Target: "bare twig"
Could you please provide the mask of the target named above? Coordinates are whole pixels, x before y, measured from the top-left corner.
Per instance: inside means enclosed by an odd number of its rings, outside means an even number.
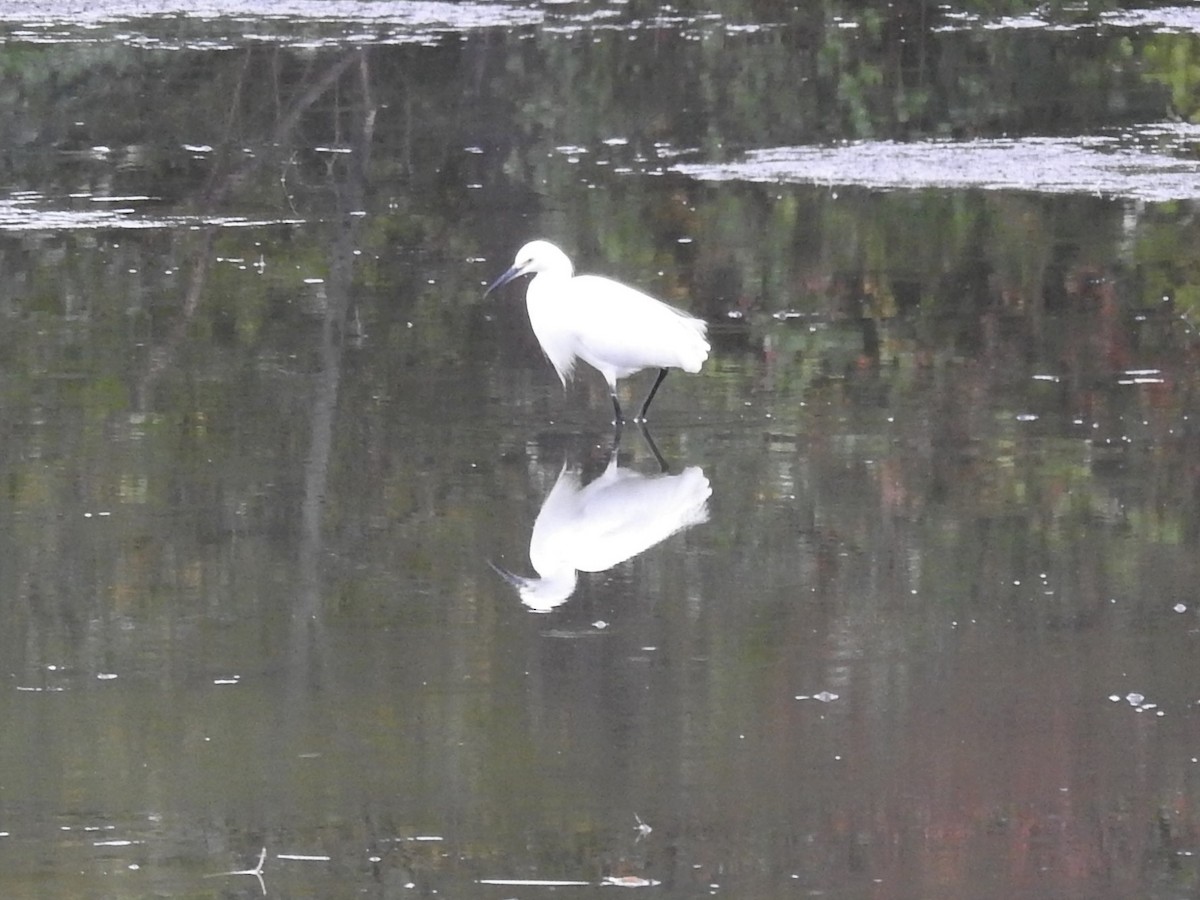
[[[250,869],[236,870],[207,875],[204,877],[220,877],[240,875],[252,875],[256,877],[259,883],[263,896],[267,895],[263,873],[263,869],[267,853],[265,845],[261,850],[256,866]]]

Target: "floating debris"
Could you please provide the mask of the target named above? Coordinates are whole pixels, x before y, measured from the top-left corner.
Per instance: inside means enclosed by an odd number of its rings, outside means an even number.
[[[236,870],[211,874],[204,876],[208,878],[243,875],[251,875],[255,877],[258,882],[264,897],[267,893],[263,876],[263,869],[267,853],[266,847],[262,847],[256,866],[250,869]]]
[[[547,887],[592,886],[591,882],[585,881],[563,880],[528,879],[477,879],[476,883],[480,884],[506,886]]]
[[[1148,702],[1144,694],[1134,691],[1128,693],[1123,697],[1117,694],[1113,694],[1109,695],[1109,700],[1113,702],[1120,702],[1123,700],[1138,712],[1155,711],[1155,715],[1162,717],[1164,714],[1163,710],[1159,709],[1157,703]]]
[[[648,879],[637,876],[607,876],[601,880],[601,885],[625,887],[646,887],[659,885],[661,882],[654,879]]]
[[[120,203],[144,201],[149,201],[159,199],[148,195],[123,195],[119,196],[105,195],[73,195],[71,196],[86,197],[90,202],[97,203]]]
[[[637,824],[636,829],[638,832],[639,840],[645,837],[651,833],[653,829],[640,818],[637,813],[633,813]]]
[[[1143,376],[1125,377],[1118,379],[1117,384],[1122,385],[1165,384],[1165,379],[1160,376]]]

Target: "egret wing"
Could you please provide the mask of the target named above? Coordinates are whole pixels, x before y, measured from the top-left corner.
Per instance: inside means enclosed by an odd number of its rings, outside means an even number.
[[[578,355],[605,374],[618,378],[649,367],[679,367],[692,372],[698,371],[708,354],[709,346],[704,336],[706,327],[704,322],[635,289],[600,276],[578,276],[572,279],[571,314]]]
[[[688,467],[681,474],[645,476],[628,469],[616,469],[612,478],[603,477],[583,488],[579,495],[583,512],[579,521],[582,537],[574,563],[577,568],[584,571],[603,571],[650,548],[674,533],[708,520],[707,501],[711,494],[709,481],[699,467]]]

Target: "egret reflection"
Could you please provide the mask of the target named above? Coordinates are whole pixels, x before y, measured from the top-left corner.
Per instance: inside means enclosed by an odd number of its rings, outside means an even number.
[[[602,572],[650,548],[675,533],[708,520],[707,502],[712,490],[701,467],[689,467],[677,474],[646,475],[618,465],[615,450],[604,473],[586,485],[582,485],[579,471],[565,466],[544,502],[534,524],[528,554],[538,577],[523,577],[493,564],[493,568],[516,588],[523,604],[536,612],[549,612],[566,601],[576,589],[578,571]]]

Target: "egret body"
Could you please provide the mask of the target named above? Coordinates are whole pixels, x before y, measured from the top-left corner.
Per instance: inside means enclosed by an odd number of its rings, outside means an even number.
[[[608,384],[617,424],[624,420],[617,396],[617,380],[647,368],[658,368],[658,374],[635,420],[644,421],[652,399],[671,367],[694,373],[699,372],[709,353],[705,322],[624,284],[596,275],[575,275],[571,261],[560,248],[542,239],[525,244],[518,252],[513,265],[488,287],[485,295],[520,276],[533,273],[525,298],[533,333],[565,386],[579,358],[601,372]]]

